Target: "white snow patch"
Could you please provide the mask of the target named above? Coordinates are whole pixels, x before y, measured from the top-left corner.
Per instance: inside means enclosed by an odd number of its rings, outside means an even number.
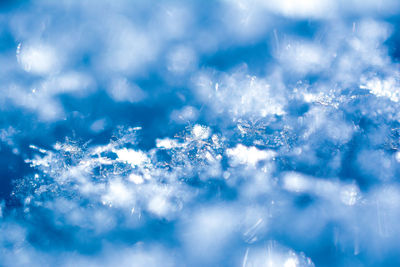
[[[148,204],[148,210],[154,214],[158,216],[162,217],[166,216],[169,212],[171,208],[169,203],[165,196],[159,195],[157,195],[152,198],[151,199]]]
[[[40,75],[47,75],[55,72],[59,70],[60,64],[59,56],[57,52],[52,46],[41,43],[36,44],[26,45],[19,44],[17,50],[17,58],[19,63],[25,71]]]
[[[114,149],[113,152],[117,154],[119,162],[120,161],[125,162],[130,164],[134,167],[135,166],[141,166],[144,164],[149,162],[149,159],[145,153],[139,150],[127,149],[128,148],[124,148],[120,149]]]
[[[102,197],[103,202],[107,203],[110,205],[115,206],[119,206],[123,207],[128,205],[132,203],[133,199],[133,192],[120,180],[115,180],[110,182],[107,189],[107,193]]]
[[[196,92],[201,99],[211,106],[213,111],[217,113],[227,113],[234,118],[239,117],[250,116],[265,117],[269,115],[285,115],[284,107],[287,101],[284,96],[285,92],[283,84],[281,82],[281,78],[279,73],[274,73],[270,78],[272,82],[270,84],[267,79],[260,79],[256,77],[245,74],[246,66],[242,66],[244,70],[237,71],[230,74],[221,73],[219,77],[213,78],[211,73],[200,73],[194,78]]]
[[[156,139],[156,147],[158,148],[169,149],[174,148],[178,146],[179,146],[176,140],[168,138],[163,138],[165,139]]]
[[[211,131],[208,127],[197,124],[193,127],[192,131],[193,137],[197,139],[202,140],[209,138]]]
[[[271,150],[260,150],[253,146],[252,147],[248,147],[241,144],[239,144],[234,148],[228,149],[226,150],[226,154],[230,157],[232,165],[245,164],[245,165],[254,166],[260,161],[263,160],[269,160],[273,159],[276,155],[276,152],[275,152]]]
[[[291,40],[286,43],[288,44],[282,46],[279,56],[281,63],[282,64],[298,73],[302,74],[319,72],[329,67],[331,58],[321,46],[314,43],[303,41],[293,41]]]
[[[378,97],[384,97],[388,98],[392,101],[395,102],[399,102],[400,98],[400,90],[399,83],[392,77],[388,77],[390,78],[384,79],[374,78],[370,80],[365,81],[364,85],[360,85],[360,88],[363,89],[369,90],[370,92]]]
[[[142,176],[134,173],[133,173],[129,175],[128,180],[136,184],[143,184],[144,180]]]

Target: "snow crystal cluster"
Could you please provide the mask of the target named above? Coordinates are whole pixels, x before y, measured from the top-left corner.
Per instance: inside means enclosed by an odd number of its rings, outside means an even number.
[[[399,39],[400,3],[396,0],[376,1],[296,0],[140,1],[6,1],[0,3],[0,258],[0,266],[269,266],[297,267],[324,266],[399,266],[400,204],[400,105]]]

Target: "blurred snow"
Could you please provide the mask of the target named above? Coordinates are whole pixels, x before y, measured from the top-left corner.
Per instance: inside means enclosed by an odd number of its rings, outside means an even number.
[[[298,0],[138,1],[3,1],[0,7],[0,266],[385,266],[400,266],[399,224],[400,176],[399,51],[399,1],[349,0]]]
[[[50,46],[42,44],[23,46],[20,43],[17,48],[17,57],[18,61],[22,67],[25,71],[30,72],[41,75],[47,75],[58,71],[59,67],[59,58],[58,53]]]
[[[108,88],[108,92],[114,101],[120,102],[125,101],[131,102],[133,103],[142,101],[146,96],[146,93],[136,85],[134,84],[130,84],[127,80],[126,78],[121,78],[117,79],[114,79],[111,84]]]
[[[259,150],[255,147],[246,147],[241,144],[238,144],[235,148],[229,149],[228,148],[226,152],[229,157],[230,157],[232,161],[231,164],[233,165],[242,164],[246,165],[255,166],[259,161],[264,160],[268,160],[277,155],[274,151],[267,151]]]

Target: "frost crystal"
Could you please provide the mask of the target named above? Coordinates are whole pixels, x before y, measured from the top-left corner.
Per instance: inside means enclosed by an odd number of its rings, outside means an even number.
[[[61,0],[57,1],[0,1],[0,113],[0,266],[284,266],[400,266],[398,238],[400,234],[400,132],[399,25],[400,0],[353,0],[349,1],[321,0],[249,0],[80,1]]]

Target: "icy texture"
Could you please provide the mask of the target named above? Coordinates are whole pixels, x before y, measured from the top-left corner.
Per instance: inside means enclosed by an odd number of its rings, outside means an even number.
[[[353,266],[400,266],[398,237],[400,233],[400,142],[399,21],[400,2],[393,0],[380,1],[366,0],[291,0],[147,1],[61,1],[2,1],[0,5],[0,266]]]

